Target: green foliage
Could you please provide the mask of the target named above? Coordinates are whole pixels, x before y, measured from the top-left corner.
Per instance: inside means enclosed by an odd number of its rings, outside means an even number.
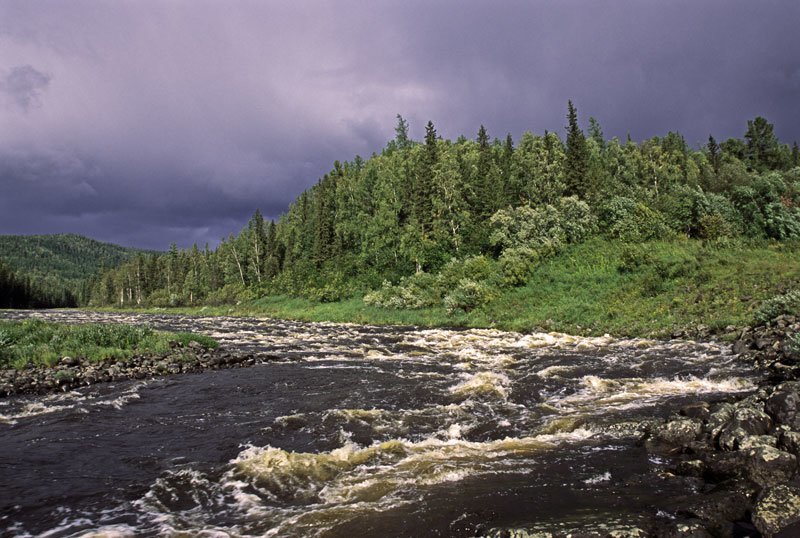
[[[448,313],[453,313],[459,310],[468,312],[489,302],[497,296],[496,290],[486,283],[482,281],[478,281],[468,278],[463,278],[458,283],[455,288],[444,297],[443,303]]]
[[[800,237],[800,169],[791,170],[792,151],[775,139],[772,125],[758,118],[749,123],[745,140],[730,139],[718,144],[712,136],[703,148],[692,149],[678,132],[639,141],[604,140],[600,125],[591,119],[588,139],[579,128],[576,108],[569,102],[566,142],[553,132],[523,134],[516,146],[509,135],[502,144],[481,127],[475,140],[460,136],[455,142],[440,138],[432,122],[428,122],[423,143],[409,139],[409,124],[399,115],[395,137],[380,154],[345,162],[335,161],[331,170],[295,200],[277,221],[266,221],[258,209],[239,234],[232,233],[215,248],[172,249],[161,255],[137,255],[93,281],[84,295],[92,306],[113,305],[126,308],[242,305],[271,296],[287,296],[299,304],[351,303],[366,290],[378,289],[367,294],[365,308],[443,309],[444,298],[459,289],[462,296],[484,297],[478,288],[505,291],[537,277],[544,263],[603,232],[604,237],[633,245],[681,237],[699,239],[714,248],[741,248],[740,240],[749,238],[787,241]],[[680,276],[668,261],[636,261],[635,256],[614,266],[615,278],[642,278],[638,292],[652,298],[663,296],[681,279],[713,281],[713,271],[703,269]],[[466,303],[451,310],[453,319],[482,309]],[[462,304],[460,297],[451,296],[451,304]]]
[[[769,322],[782,315],[800,315],[800,291],[793,290],[788,292],[768,299],[764,301],[755,313],[754,318],[756,322],[761,324]]]
[[[600,219],[603,224],[605,233],[610,237],[627,242],[641,242],[665,238],[669,235],[669,229],[662,215],[645,204],[629,198],[616,196],[600,207]]]
[[[15,273],[18,281],[24,280],[28,289],[27,293],[13,297],[2,293],[3,289],[9,290],[10,283],[4,281],[0,268],[0,307],[24,308],[29,307],[74,306],[88,301],[90,279],[96,277],[104,270],[118,265],[137,256],[154,253],[100,242],[74,234],[36,235],[26,236],[0,235],[0,258],[7,267],[6,272]]]
[[[516,247],[512,248],[504,249],[499,258],[498,262],[501,278],[501,285],[504,287],[515,287],[525,284],[531,275],[540,257],[538,253],[533,249],[526,247]]]
[[[595,219],[586,203],[574,197],[561,198],[555,206],[549,204],[535,208],[527,205],[501,210],[494,214],[489,221],[492,229],[490,243],[502,250],[521,247],[536,250],[543,257],[560,251],[566,244],[579,242],[589,235],[595,228]]]
[[[206,336],[187,333],[168,333],[155,331],[148,327],[135,326],[119,324],[96,324],[70,325],[50,323],[37,319],[30,319],[20,322],[0,322],[0,367],[21,367],[28,363],[54,365],[61,357],[68,356],[93,360],[99,360],[110,357],[117,358],[127,358],[135,354],[161,353],[169,350],[171,340],[185,345],[192,341],[198,342],[205,347],[213,348],[219,346],[216,341]]]

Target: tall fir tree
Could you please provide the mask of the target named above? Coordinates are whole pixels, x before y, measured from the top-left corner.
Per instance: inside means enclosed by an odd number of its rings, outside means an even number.
[[[715,173],[719,173],[720,168],[722,160],[722,154],[720,146],[712,135],[709,135],[708,142],[706,146],[706,150],[708,155],[708,159]]]
[[[566,148],[565,171],[565,194],[569,196],[574,195],[585,198],[586,190],[585,182],[588,169],[588,163],[589,157],[587,149],[585,136],[578,124],[577,112],[571,100],[568,100],[568,118]]]

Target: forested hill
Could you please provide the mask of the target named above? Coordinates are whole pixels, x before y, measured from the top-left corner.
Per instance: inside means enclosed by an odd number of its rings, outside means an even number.
[[[363,296],[368,304],[388,308],[446,307],[448,311],[468,311],[489,303],[513,287],[526,284],[544,262],[588,238],[630,245],[655,241],[701,241],[705,244],[730,245],[750,241],[788,241],[800,238],[800,156],[797,145],[778,141],[772,124],[760,116],[742,126],[743,137],[718,141],[711,135],[703,146],[692,147],[675,131],[638,142],[604,137],[600,124],[591,117],[584,133],[574,106],[568,103],[566,134],[525,132],[516,142],[510,135],[495,139],[481,126],[475,138],[441,139],[430,121],[423,141],[410,140],[406,121],[399,117],[395,136],[378,155],[334,163],[332,170],[296,199],[277,222],[267,221],[257,211],[243,231],[229,236],[215,249],[171,250],[163,255],[136,259],[106,273],[92,290],[92,304],[168,306],[229,303],[272,294],[285,294],[327,301]],[[650,259],[646,249],[628,254],[619,271],[653,271],[653,283],[679,278]]]
[[[71,306],[88,301],[88,291],[92,285],[91,279],[99,275],[105,270],[116,267],[138,254],[156,254],[151,251],[144,251],[98,241],[75,234],[56,234],[52,235],[0,235],[0,289],[0,307],[51,306]]]

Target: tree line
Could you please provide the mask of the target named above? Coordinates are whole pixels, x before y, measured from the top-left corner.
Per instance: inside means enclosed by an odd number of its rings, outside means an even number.
[[[707,240],[740,237],[786,240],[800,238],[800,158],[796,141],[791,147],[777,139],[773,125],[760,116],[748,122],[744,136],[719,142],[711,135],[703,147],[691,148],[677,131],[638,142],[605,137],[598,121],[590,117],[587,132],[580,129],[576,107],[569,101],[564,139],[555,132],[525,133],[516,141],[510,136],[492,139],[482,125],[474,139],[443,140],[429,121],[422,142],[410,139],[407,121],[398,115],[394,138],[370,158],[334,163],[330,171],[297,198],[277,221],[265,220],[258,209],[242,230],[225,238],[216,248],[179,249],[173,244],[166,254],[139,254],[91,282],[88,301],[92,305],[169,306],[231,303],[269,294],[290,294],[331,301],[372,290],[414,275],[437,274],[452,266],[453,260],[500,259],[512,247],[516,256],[535,258],[557,251],[560,245],[598,233],[623,241],[636,242],[678,236]]]
[[[12,270],[0,260],[0,308],[18,309],[64,307],[74,307],[78,305],[78,298],[61,285],[47,286],[37,281]]]

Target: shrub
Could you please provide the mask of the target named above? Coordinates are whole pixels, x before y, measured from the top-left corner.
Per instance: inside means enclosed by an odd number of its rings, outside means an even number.
[[[575,196],[562,198],[558,203],[557,208],[560,213],[560,225],[563,229],[565,234],[567,243],[578,243],[583,241],[592,234],[596,232],[597,226],[597,219],[592,213],[588,204]]]
[[[629,198],[617,196],[613,198],[600,208],[600,221],[605,232],[608,236],[628,242],[640,242],[664,238],[669,235],[669,229],[661,214],[653,210],[646,205]]]
[[[766,323],[776,318],[781,315],[800,315],[800,291],[795,290],[786,293],[769,299],[763,302],[756,312],[754,318],[757,323]]]
[[[397,285],[393,285],[388,281],[384,281],[380,289],[367,293],[363,299],[365,303],[374,306],[401,309],[414,309],[432,306],[439,304],[442,296],[438,292],[438,281],[436,277],[427,273],[422,272],[403,279]]]
[[[525,247],[518,247],[504,250],[501,255],[498,261],[501,277],[501,283],[505,286],[520,286],[525,284],[531,275],[536,264],[539,258],[538,253],[533,249]]]
[[[456,286],[463,279],[470,279],[476,281],[491,280],[496,274],[496,267],[494,261],[482,255],[472,256],[462,259],[452,259],[442,268],[435,283],[440,289],[442,295]]]
[[[479,282],[466,278],[461,280],[455,288],[444,297],[444,305],[448,313],[452,314],[459,310],[468,312],[490,301],[496,296],[496,292],[488,285],[484,282]]]
[[[499,210],[490,219],[491,229],[490,240],[491,244],[502,249],[523,247],[535,249],[543,256],[555,253],[561,250],[565,244],[580,242],[596,230],[596,220],[587,204],[576,197],[561,198],[554,206],[549,204],[534,208],[529,205]]]

